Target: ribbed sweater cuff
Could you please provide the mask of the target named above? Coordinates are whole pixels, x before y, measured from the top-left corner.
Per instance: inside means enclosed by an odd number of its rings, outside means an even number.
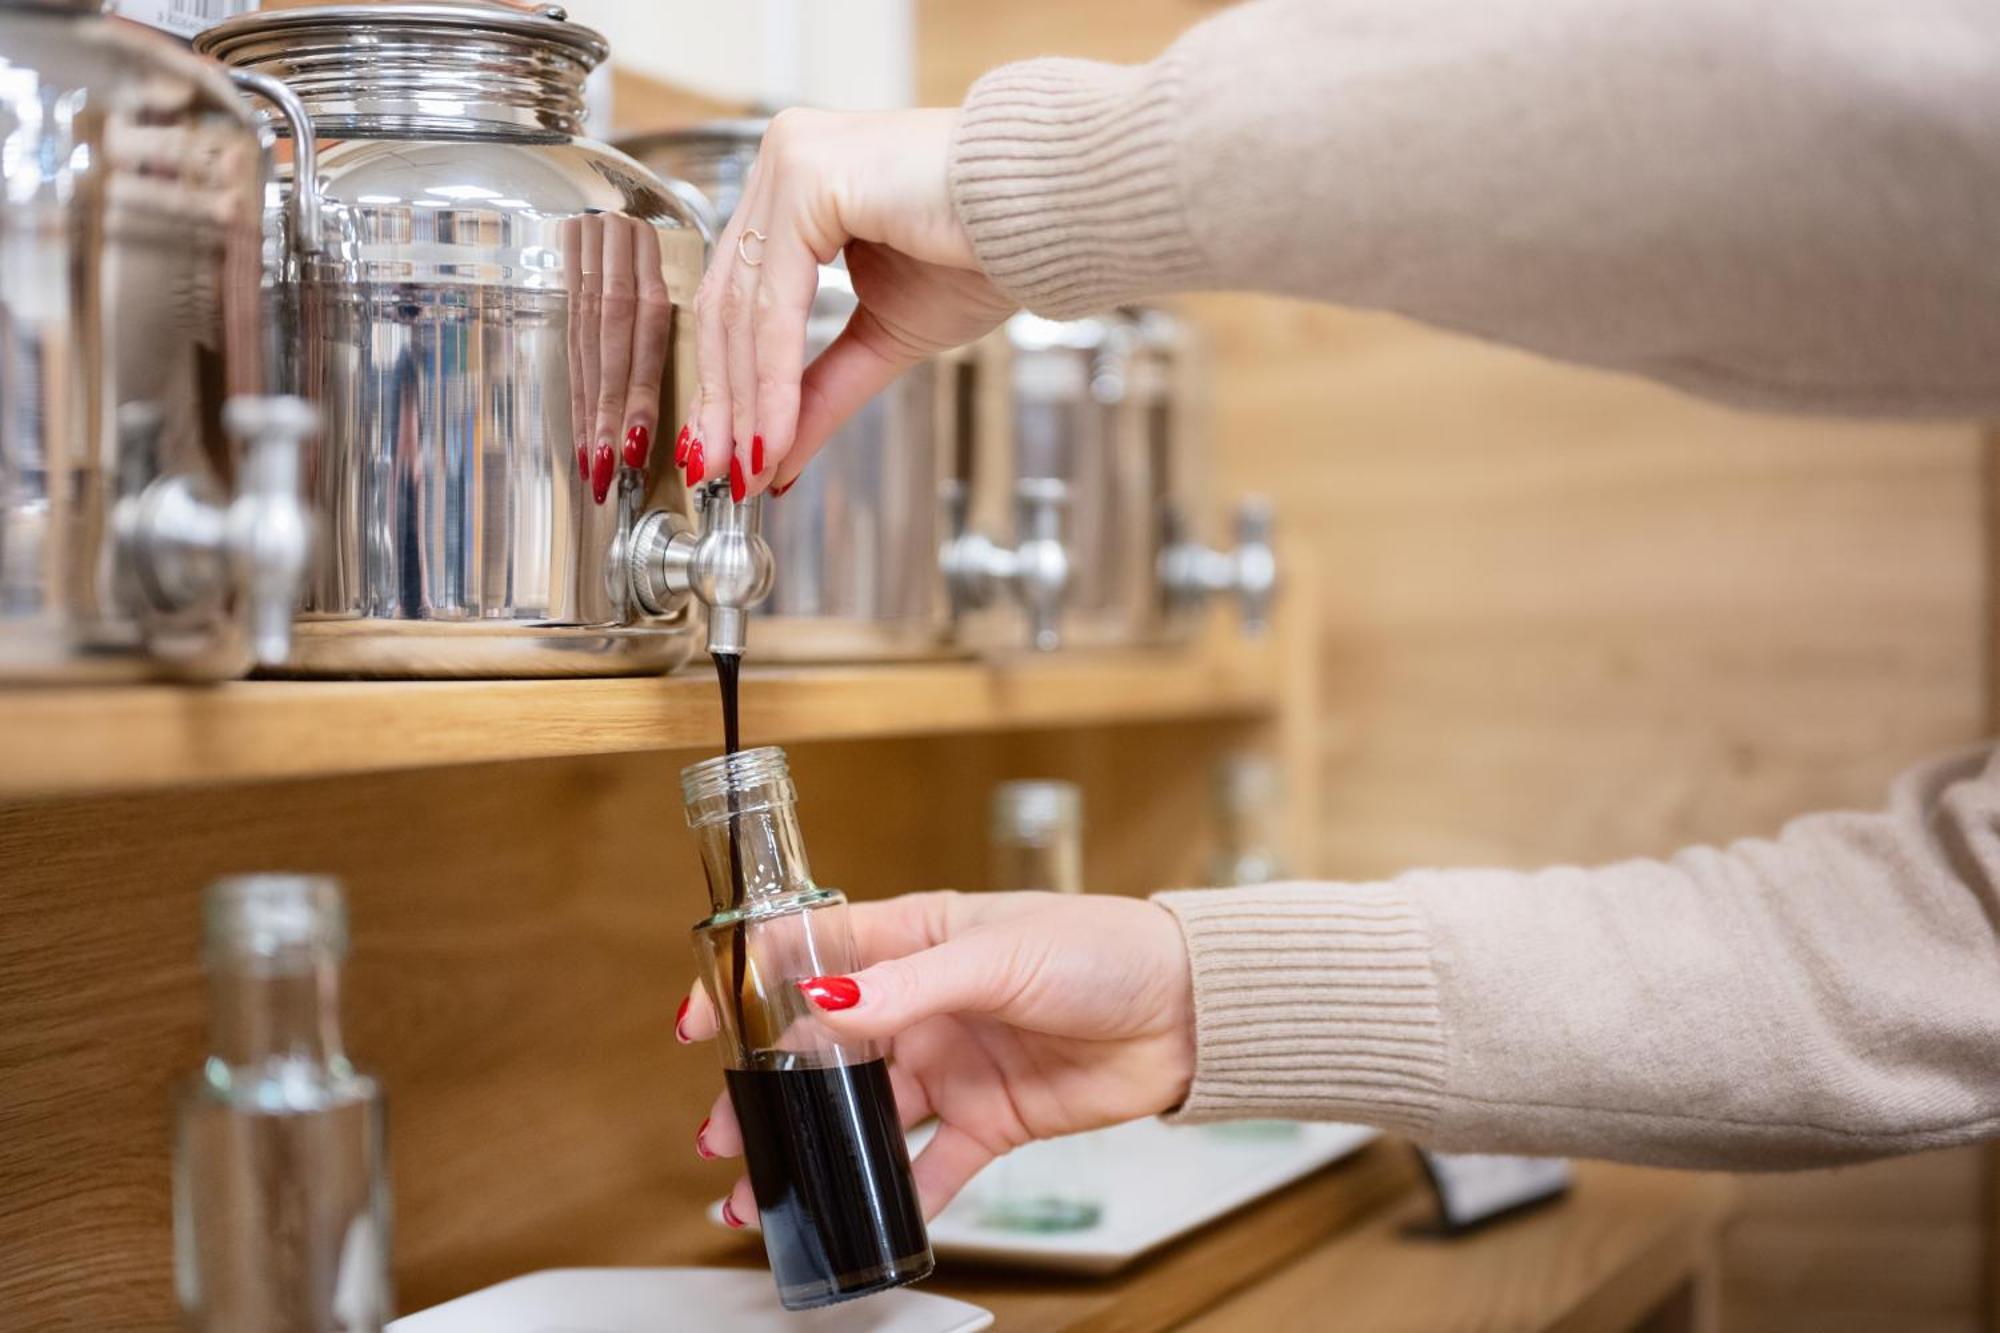
[[[1295,883],[1242,888],[1166,892],[1154,897],[1179,920],[1190,953],[1197,1021],[1197,1068],[1189,1096],[1170,1118],[1190,1122],[1264,1117],[1361,1122],[1417,1136],[1427,1133],[1437,1115],[1444,1080],[1445,1052],[1438,988],[1424,921],[1405,891],[1395,884]]]
[[[1068,318],[1150,295],[1197,286],[1204,264],[1189,231],[1180,191],[1176,106],[1183,81],[1178,61],[1171,53],[1151,65],[1128,67],[1065,59],[1043,59],[996,68],[977,81],[963,106],[952,153],[951,184],[954,203],[985,273],[1020,304],[1050,318]]]

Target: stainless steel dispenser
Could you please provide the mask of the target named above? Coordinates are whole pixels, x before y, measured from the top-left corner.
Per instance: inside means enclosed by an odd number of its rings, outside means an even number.
[[[1154,503],[1158,518],[1155,561],[1162,605],[1163,632],[1170,636],[1191,632],[1196,614],[1215,596],[1233,596],[1244,633],[1257,634],[1265,629],[1278,585],[1273,506],[1266,496],[1243,496],[1234,512],[1234,546],[1212,548],[1200,540],[1202,509],[1211,489],[1211,457],[1205,430],[1206,364],[1193,331],[1165,309],[1145,308],[1131,312],[1132,348],[1128,388],[1131,427],[1142,434],[1145,464],[1156,492]]]
[[[331,6],[249,14],[209,29],[196,47],[231,66],[278,80],[298,98],[284,125],[296,146],[318,139],[317,161],[296,153],[297,200],[290,219],[272,218],[274,235],[317,226],[319,243],[272,279],[296,322],[297,380],[325,412],[325,436],[307,460],[308,489],[326,536],[310,573],[290,669],[309,674],[497,676],[621,674],[660,671],[682,662],[693,648],[694,612],[688,598],[655,615],[632,594],[627,558],[640,518],[657,509],[687,514],[687,500],[662,440],[649,438],[650,460],[605,433],[599,405],[625,430],[618,403],[656,394],[654,437],[678,428],[693,381],[691,304],[705,257],[705,234],[683,194],[616,150],[581,138],[584,78],[608,53],[601,35],[568,21],[562,8],[471,3]]]
[[[953,607],[939,568],[939,551],[947,529],[941,484],[951,471],[949,385],[938,363],[915,366],[858,412],[764,515],[763,530],[775,571],[768,600],[758,615],[756,656],[767,661],[885,660],[932,656],[953,651]],[[708,197],[718,228],[725,225],[739,201],[768,121],[750,117],[620,140],[620,147],[668,177],[689,181]],[[807,326],[806,355],[809,361],[837,337],[858,303],[844,267],[825,265]]]
[[[0,681],[130,680],[148,677],[225,678],[283,656],[309,530],[297,493],[297,450],[314,425],[304,404],[268,398],[259,281],[261,147],[254,124],[221,74],[155,34],[98,18],[96,4],[0,1],[0,141],[0,429]]]

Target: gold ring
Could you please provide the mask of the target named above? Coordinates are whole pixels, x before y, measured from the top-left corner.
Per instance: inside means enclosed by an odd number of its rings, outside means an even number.
[[[751,267],[760,267],[762,262],[761,255],[753,259],[745,247],[745,241],[753,237],[761,246],[767,239],[762,232],[754,228],[747,228],[737,237],[736,246],[740,258],[745,265]]]

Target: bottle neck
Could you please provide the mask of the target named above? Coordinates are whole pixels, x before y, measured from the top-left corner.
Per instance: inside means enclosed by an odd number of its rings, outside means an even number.
[[[741,795],[736,814],[728,814],[728,797],[715,797],[710,815],[696,828],[713,911],[719,913],[814,887],[793,803],[760,799],[755,792]]]
[[[1225,808],[1220,821],[1215,877],[1219,886],[1265,883],[1284,877],[1282,812],[1273,805],[1251,808]]]
[[[280,1062],[345,1067],[346,1061],[339,1028],[340,962],[331,950],[315,950],[313,957],[274,967],[270,960],[219,960],[210,964],[209,979],[211,1026],[210,1061],[236,1070]]]
[[[1081,839],[1068,831],[1054,831],[1037,839],[997,840],[992,849],[992,887],[999,891],[1049,891],[1061,893],[1082,893],[1083,887]]]

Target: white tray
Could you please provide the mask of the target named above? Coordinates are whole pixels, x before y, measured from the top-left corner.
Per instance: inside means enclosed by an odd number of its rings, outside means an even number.
[[[1291,1137],[1231,1137],[1212,1128],[1170,1125],[1148,1118],[1077,1137],[1086,1144],[1090,1194],[1103,1201],[1104,1215],[1094,1227],[1067,1233],[1034,1233],[999,1230],[981,1224],[979,1194],[984,1173],[929,1226],[933,1248],[939,1255],[1048,1270],[1101,1274],[1117,1271],[1152,1251],[1355,1152],[1379,1135],[1374,1129],[1351,1125],[1307,1124]],[[927,1128],[911,1134],[912,1154],[929,1138]],[[1039,1142],[1016,1150],[1017,1157],[1047,1150]],[[719,1203],[709,1210],[710,1221],[722,1226]]]
[[[992,1313],[966,1303],[905,1288],[808,1312],[788,1313],[780,1305],[768,1271],[702,1268],[604,1269],[545,1270],[519,1277],[392,1322],[387,1333],[689,1333],[728,1330],[732,1333],[976,1333],[993,1325]]]

